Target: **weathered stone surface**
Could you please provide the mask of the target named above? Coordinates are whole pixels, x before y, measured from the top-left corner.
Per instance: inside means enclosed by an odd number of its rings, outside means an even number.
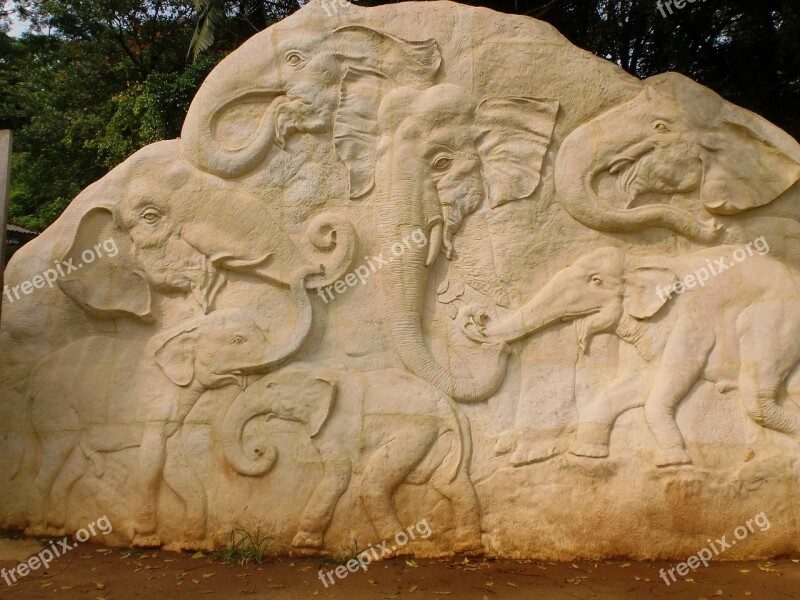
[[[181,138],[146,147],[77,197],[54,225],[14,256],[7,273],[2,319],[0,525],[50,535],[72,532],[106,514],[114,526],[107,543],[197,548],[222,546],[233,526],[267,531],[281,551],[339,554],[388,539],[424,520],[431,534],[400,549],[427,555],[461,552],[556,559],[587,557],[683,558],[750,521],[748,538],[726,551],[727,559],[798,551],[800,423],[796,366],[800,356],[800,147],[788,134],[681,75],[668,73],[643,82],[570,44],[551,27],[535,20],[447,3],[406,3],[370,9],[313,3],[239,48],[209,76],[190,109]]]

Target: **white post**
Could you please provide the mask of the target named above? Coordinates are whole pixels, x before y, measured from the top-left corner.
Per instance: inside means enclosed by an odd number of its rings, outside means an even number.
[[[6,238],[8,207],[8,201],[10,182],[10,168],[12,148],[12,132],[9,130],[0,130],[0,291],[3,288],[6,246]],[[2,305],[2,294],[0,294],[0,308]]]

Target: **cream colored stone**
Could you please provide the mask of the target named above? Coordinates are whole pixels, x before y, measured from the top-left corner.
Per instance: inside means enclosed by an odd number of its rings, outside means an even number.
[[[15,255],[6,273],[0,344],[0,453],[0,525],[46,535],[69,534],[105,514],[113,525],[108,544],[203,548],[222,547],[234,525],[268,532],[281,552],[335,555],[381,543],[423,556],[465,552],[548,559],[626,557],[683,559],[764,512],[760,527],[725,553],[725,558],[759,557],[797,551],[799,518],[800,356],[800,146],[783,131],[679,74],[668,73],[642,81],[575,47],[544,22],[448,3],[404,3],[368,9],[345,4],[335,12],[316,1],[244,44],[211,73],[189,110],[181,138],[145,147],[76,198],[54,225]],[[429,523],[431,536],[401,542],[412,524]]]

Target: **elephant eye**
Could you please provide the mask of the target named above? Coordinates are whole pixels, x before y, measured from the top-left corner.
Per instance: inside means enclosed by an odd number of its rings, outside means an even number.
[[[592,275],[591,280],[592,284],[598,287],[602,287],[603,283],[603,281],[601,277],[597,275]]]
[[[232,337],[231,343],[234,345],[241,345],[247,340],[242,336],[237,336],[239,335]]]
[[[660,133],[668,133],[671,131],[669,126],[666,122],[662,121],[656,121],[653,126],[654,130]]]
[[[433,168],[438,171],[443,171],[447,170],[451,166],[453,162],[453,158],[448,156],[440,156],[435,158],[433,162]]]
[[[146,223],[150,224],[154,224],[160,220],[162,215],[159,211],[153,208],[149,208],[142,212],[141,217]]]
[[[305,62],[304,56],[300,53],[296,51],[288,51],[285,56],[285,62],[291,66],[296,67],[300,65]]]

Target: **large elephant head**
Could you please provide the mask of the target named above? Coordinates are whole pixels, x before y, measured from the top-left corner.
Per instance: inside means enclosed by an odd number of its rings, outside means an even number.
[[[318,261],[314,267],[281,228],[272,207],[238,187],[202,173],[175,157],[175,142],[165,142],[148,147],[130,158],[124,166],[119,186],[119,197],[105,198],[102,206],[94,206],[83,215],[70,248],[62,259],[76,268],[59,281],[60,288],[94,317],[109,318],[125,315],[148,319],[151,315],[151,291],[191,293],[206,313],[211,309],[215,297],[226,281],[226,270],[240,270],[265,280],[285,286],[307,279],[307,288],[322,285],[349,265],[355,243],[353,228],[323,214],[310,221],[308,234],[310,245],[320,248],[331,245],[332,230],[336,230],[336,246],[324,262],[334,263],[333,269],[321,269]],[[85,260],[103,242],[118,249],[116,254]]]
[[[263,416],[268,419],[275,418],[301,423],[310,437],[316,436],[325,422],[333,406],[336,394],[336,384],[299,370],[286,371],[282,370],[259,380],[238,395],[229,408],[224,417],[220,434],[226,459],[237,473],[247,476],[258,476],[268,473],[274,466],[278,457],[278,450],[274,444],[262,445],[248,452],[243,449],[242,439],[245,426],[252,418]]]
[[[637,321],[652,317],[665,305],[669,297],[655,292],[660,288],[669,289],[679,278],[671,267],[655,265],[629,257],[621,249],[606,247],[591,252],[557,273],[526,303],[508,317],[491,321],[483,310],[475,306],[465,307],[460,315],[462,330],[472,340],[484,343],[513,342],[557,323],[572,321],[577,323],[578,341],[581,349],[585,350],[591,337],[599,333],[618,332]]]
[[[644,89],[633,99],[610,110],[573,131],[564,141],[557,157],[555,177],[558,199],[575,219],[593,229],[615,232],[637,231],[647,227],[665,227],[687,237],[703,241],[713,240],[720,232],[720,225],[713,219],[713,215],[731,215],[769,203],[786,191],[800,179],[800,146],[788,135],[762,118],[727,102],[707,88],[679,74],[667,73],[646,79]]]
[[[491,98],[478,103],[467,90],[452,84],[439,84],[423,90],[407,87],[396,88],[383,95],[368,92],[380,88],[381,78],[375,74],[353,69],[345,76],[334,136],[339,154],[350,170],[351,190],[368,190],[374,185],[374,205],[377,233],[386,247],[426,232],[428,242],[407,250],[382,271],[389,325],[395,350],[408,369],[459,401],[476,401],[487,398],[498,387],[505,375],[505,352],[501,352],[493,372],[483,380],[456,377],[441,366],[429,352],[422,335],[421,315],[430,266],[443,248],[448,259],[453,255],[453,238],[466,217],[487,200],[490,206],[531,196],[538,186],[541,166],[553,130],[557,108],[556,101],[519,97]]]
[[[350,25],[320,34],[307,32],[278,37],[278,31],[255,37],[215,69],[205,82],[192,103],[182,130],[183,148],[188,159],[201,169],[224,178],[236,177],[251,171],[263,161],[274,144],[283,145],[287,136],[295,132],[318,133],[330,130],[339,100],[339,84],[348,67],[356,65],[379,72],[398,84],[424,87],[432,83],[442,59],[435,40],[409,41],[362,26]]]

